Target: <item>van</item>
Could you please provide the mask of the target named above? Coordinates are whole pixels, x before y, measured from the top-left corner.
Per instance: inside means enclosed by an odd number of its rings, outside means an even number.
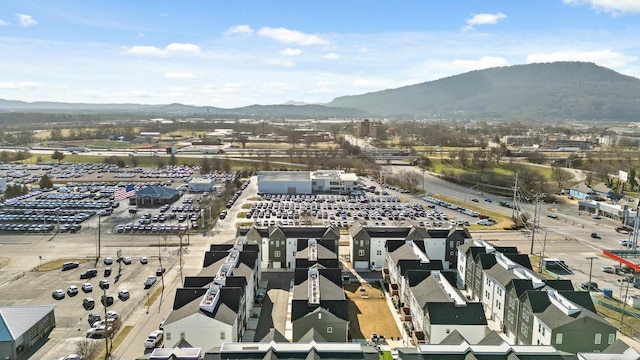
[[[97,276],[97,269],[93,268],[95,269],[90,269],[80,274],[80,279],[89,279]]]

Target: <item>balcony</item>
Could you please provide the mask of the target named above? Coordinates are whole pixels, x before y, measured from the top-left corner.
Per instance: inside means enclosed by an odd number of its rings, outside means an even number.
[[[389,291],[392,296],[398,296],[399,292],[399,289],[398,284],[391,283],[390,285],[389,283]]]
[[[413,331],[412,334],[412,338],[414,345],[422,344],[426,344],[426,339],[424,333],[421,331]]]
[[[412,321],[412,317],[410,312],[410,308],[406,306],[404,307],[402,307],[400,311],[400,317],[402,321],[408,322]]]
[[[390,269],[384,268],[382,270],[382,276],[383,280],[388,280],[390,279],[390,275],[389,270]]]

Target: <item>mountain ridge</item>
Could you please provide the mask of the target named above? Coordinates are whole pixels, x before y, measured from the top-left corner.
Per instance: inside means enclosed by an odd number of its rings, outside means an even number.
[[[300,117],[304,118],[351,117],[427,118],[540,119],[559,119],[636,121],[640,112],[640,79],[619,73],[611,69],[587,62],[554,62],[516,65],[472,71],[422,83],[361,94],[337,97],[327,104],[310,104],[291,101],[277,105],[252,105],[235,108],[222,108],[210,106],[195,106],[176,103],[152,105],[130,103],[116,104],[65,103],[41,101],[31,103],[17,100],[0,100],[0,112],[45,112],[106,113],[165,114],[185,116],[212,115],[243,117]]]

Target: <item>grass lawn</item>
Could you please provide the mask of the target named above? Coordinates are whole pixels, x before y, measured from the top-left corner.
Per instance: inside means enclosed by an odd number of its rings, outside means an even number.
[[[84,258],[80,259],[74,258],[68,258],[64,259],[58,259],[53,261],[47,262],[37,267],[35,270],[45,272],[43,271],[61,270],[62,266],[65,262],[75,262],[82,263],[91,261],[95,261],[95,259],[88,259]]]
[[[620,329],[623,334],[634,337],[640,336],[640,311],[627,305],[624,310],[634,313],[636,316],[625,315],[623,319],[623,327],[621,330],[620,327],[621,313],[607,308],[594,302],[597,313],[607,320],[613,325]],[[597,297],[599,300],[618,307],[623,308],[623,303],[615,299],[605,299],[601,294],[593,295],[592,293],[592,297]]]
[[[379,335],[383,335],[387,338],[400,336],[400,331],[397,326],[392,314],[385,300],[383,290],[380,289],[378,284],[373,284],[370,286],[362,286],[366,291],[360,291],[361,286],[356,284],[344,285],[345,293],[348,299],[348,305],[351,337],[354,339],[368,339],[375,332]],[[368,298],[361,298],[364,294],[368,295]]]

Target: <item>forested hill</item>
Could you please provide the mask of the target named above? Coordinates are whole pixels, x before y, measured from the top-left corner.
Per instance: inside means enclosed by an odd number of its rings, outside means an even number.
[[[359,95],[339,97],[330,102],[328,106],[360,109],[367,112],[384,116],[404,115],[414,117],[426,116],[519,119],[563,119],[637,121],[640,117],[640,79],[624,75],[592,63],[578,62],[555,62],[510,66],[474,71],[420,84]]]

